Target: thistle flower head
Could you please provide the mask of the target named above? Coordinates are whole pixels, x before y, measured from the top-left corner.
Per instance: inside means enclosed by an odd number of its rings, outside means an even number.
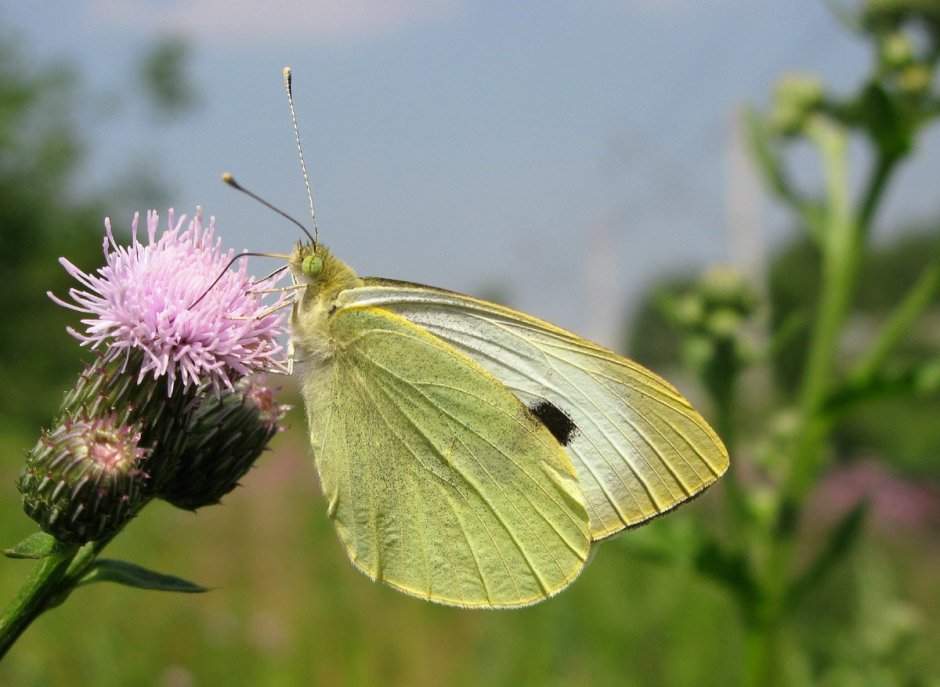
[[[149,476],[142,468],[150,451],[140,446],[140,432],[136,426],[123,424],[112,414],[100,418],[66,417],[58,427],[43,434],[36,446],[27,456],[27,460],[18,480],[18,487],[23,495],[24,510],[47,531],[63,541],[84,542],[99,539],[120,529],[149,496],[147,492]]]
[[[204,228],[200,209],[184,230],[185,215],[175,221],[173,209],[169,211],[168,228],[157,238],[159,216],[154,210],[147,213],[147,243],[137,240],[138,213],[132,222],[133,238],[130,246],[119,246],[112,233],[110,220],[105,220],[106,234],[103,247],[107,265],[92,273],[85,273],[63,257],[59,261],[82,286],[68,290],[72,303],[48,294],[56,303],[88,315],[82,331],[68,330],[83,343],[93,349],[104,349],[105,360],[123,359],[126,365],[134,351],[143,352],[143,361],[135,372],[139,383],[150,374],[154,380],[165,376],[170,394],[178,380],[185,388],[207,382],[217,389],[232,389],[236,380],[250,373],[284,367],[277,355],[283,350],[277,339],[284,331],[283,296],[274,302],[265,302],[260,292],[272,287],[274,279],[253,282],[242,259],[236,269],[226,269],[235,252],[222,252],[220,239],[216,239],[214,217]]]
[[[226,494],[233,490],[262,454],[271,438],[282,429],[279,424],[288,407],[275,401],[275,391],[256,379],[241,379],[233,392],[206,395],[199,406],[190,416],[184,435],[184,441],[177,449],[181,457],[178,468],[171,478],[156,489],[157,496],[180,508],[192,510],[217,503]]]

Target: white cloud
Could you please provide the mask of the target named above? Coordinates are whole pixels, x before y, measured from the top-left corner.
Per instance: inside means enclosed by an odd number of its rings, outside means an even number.
[[[354,42],[432,22],[446,20],[459,10],[463,0],[275,0],[240,2],[233,0],[94,0],[92,6],[96,20],[150,30],[177,31],[197,35],[201,41],[217,42],[221,40],[276,40],[299,39],[329,42]]]

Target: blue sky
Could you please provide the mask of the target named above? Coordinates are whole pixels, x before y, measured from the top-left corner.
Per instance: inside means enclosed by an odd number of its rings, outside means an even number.
[[[281,67],[293,66],[296,103],[324,242],[362,274],[411,280],[469,292],[500,288],[514,305],[610,344],[643,284],[661,272],[730,261],[741,251],[730,239],[728,197],[732,177],[737,200],[759,224],[758,248],[783,235],[781,217],[767,201],[759,204],[734,149],[732,122],[743,104],[766,104],[774,78],[787,71],[814,71],[841,90],[849,88],[871,59],[863,46],[840,29],[820,0],[614,0],[526,3],[431,0],[232,3],[219,0],[90,0],[79,4],[36,0],[0,9],[0,20],[36,57],[67,59],[80,71],[93,98],[82,117],[93,153],[85,185],[105,185],[130,169],[149,170],[170,182],[177,211],[190,211],[197,204],[216,217],[227,244],[257,250],[286,251],[298,236],[291,226],[220,183],[222,170],[303,220],[306,203],[280,79]],[[150,117],[124,92],[146,41],[177,32],[187,36],[195,47],[190,69],[201,104],[191,115],[169,123]],[[938,141],[935,135],[891,199],[887,220],[921,217],[937,208],[926,180],[938,171]],[[113,105],[121,114],[101,118]]]

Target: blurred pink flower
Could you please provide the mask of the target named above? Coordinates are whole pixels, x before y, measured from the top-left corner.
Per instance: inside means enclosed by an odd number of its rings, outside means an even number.
[[[185,388],[208,381],[217,389],[224,387],[232,389],[234,380],[251,373],[285,368],[278,356],[284,349],[277,340],[285,331],[284,295],[269,303],[258,292],[273,287],[274,277],[254,283],[246,271],[246,260],[239,261],[238,269],[226,269],[235,252],[222,252],[220,239],[214,239],[215,219],[210,219],[208,228],[204,228],[199,210],[184,231],[185,214],[175,222],[172,208],[168,214],[168,229],[157,239],[159,215],[152,210],[147,213],[147,244],[137,239],[139,213],[134,215],[131,246],[119,246],[113,236],[109,218],[105,220],[106,235],[103,246],[107,265],[88,275],[63,257],[59,261],[83,287],[68,290],[73,304],[49,294],[56,303],[93,317],[83,319],[84,331],[69,330],[78,340],[94,349],[105,346],[104,357],[109,360],[124,358],[125,367],[133,351],[143,352],[143,361],[137,373],[138,384],[150,373],[155,380],[165,375],[170,394],[178,378]]]
[[[861,460],[836,468],[826,478],[815,495],[814,501],[817,508],[832,513],[843,513],[863,499],[868,499],[872,517],[876,525],[890,530],[897,527],[929,527],[940,522],[940,492],[936,484],[915,482],[895,475],[882,463],[872,460]]]

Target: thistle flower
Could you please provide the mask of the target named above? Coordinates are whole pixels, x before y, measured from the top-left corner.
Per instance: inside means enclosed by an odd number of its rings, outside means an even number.
[[[185,230],[170,209],[168,228],[157,238],[158,216],[153,210],[147,214],[147,242],[137,240],[138,215],[134,216],[132,244],[119,247],[107,219],[104,243],[105,266],[88,274],[64,258],[59,261],[81,286],[69,290],[70,302],[49,294],[56,303],[85,314],[82,331],[69,330],[80,342],[100,353],[65,398],[57,421],[30,453],[18,483],[26,512],[59,540],[83,542],[101,539],[113,534],[156,495],[189,509],[215,502],[236,485],[276,431],[282,408],[243,377],[255,372],[285,368],[277,355],[283,350],[277,339],[285,332],[284,295],[267,304],[261,294],[275,285],[276,279],[250,280],[244,261],[231,271],[233,252],[222,252],[220,240],[214,238],[214,219],[204,229],[200,210]]]
[[[140,446],[140,432],[135,425],[122,424],[112,414],[99,418],[66,419],[53,430],[44,432],[36,446],[28,454],[17,485],[23,495],[24,510],[45,530],[60,540],[83,542],[98,539],[118,530],[134,515],[140,502],[138,495],[145,489],[149,476],[142,467],[150,451]]]
[[[283,350],[277,339],[284,332],[284,314],[276,309],[285,302],[283,295],[275,303],[265,304],[259,292],[271,287],[275,279],[252,283],[243,260],[236,270],[226,270],[235,252],[222,252],[220,240],[214,239],[215,218],[204,229],[200,209],[184,231],[185,215],[175,221],[173,209],[169,210],[168,229],[157,239],[159,217],[154,210],[147,213],[147,244],[137,240],[139,214],[134,215],[132,244],[128,247],[116,244],[109,219],[105,221],[106,234],[103,247],[107,265],[88,275],[63,257],[59,261],[84,288],[70,288],[71,303],[49,294],[56,303],[85,314],[84,331],[69,330],[82,344],[94,349],[104,348],[105,360],[123,359],[126,371],[133,350],[145,353],[136,375],[139,383],[149,375],[156,380],[165,375],[170,395],[178,380],[186,388],[209,381],[215,389],[233,389],[235,380],[250,373],[284,368],[277,356]]]

